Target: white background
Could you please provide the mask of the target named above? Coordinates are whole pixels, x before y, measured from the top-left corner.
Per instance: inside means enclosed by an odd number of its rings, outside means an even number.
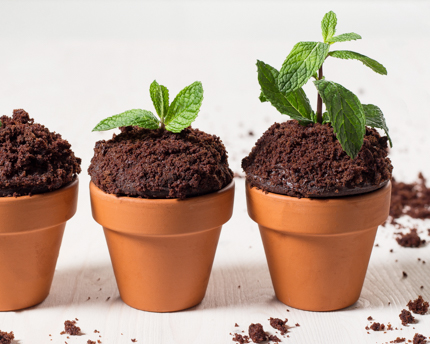
[[[430,300],[430,248],[408,249],[399,247],[393,238],[394,228],[380,228],[361,297],[355,305],[339,312],[315,313],[289,309],[275,299],[257,227],[246,215],[243,179],[236,179],[237,194],[233,218],[223,228],[206,297],[200,305],[184,312],[161,314],[142,312],[126,306],[119,298],[102,229],[92,220],[89,203],[87,170],[96,140],[110,137],[112,132],[92,134],[91,130],[100,119],[133,108],[153,109],[149,95],[149,84],[155,79],[170,89],[172,96],[185,86],[197,80],[202,81],[205,92],[202,108],[194,126],[221,137],[229,152],[231,169],[241,173],[240,161],[249,151],[258,137],[274,122],[287,119],[268,104],[260,104],[255,62],[259,59],[279,68],[294,44],[304,40],[321,40],[320,21],[326,11],[333,10],[338,16],[338,33],[356,32],[364,38],[360,41],[336,44],[332,49],[354,50],[378,60],[388,69],[388,76],[377,75],[359,62],[328,59],[323,67],[326,77],[343,85],[358,95],[362,102],[378,105],[385,114],[394,144],[391,154],[396,179],[413,181],[420,170],[430,179],[429,139],[430,119],[430,71],[428,59],[430,55],[430,4],[426,1],[300,1],[38,1],[0,0],[0,115],[11,115],[14,108],[24,108],[36,120],[70,141],[77,156],[83,158],[78,212],[67,226],[50,295],[43,303],[29,310],[0,313],[0,330],[14,331],[19,343],[63,343],[81,343],[98,338],[93,329],[101,331],[103,343],[129,343],[132,337],[140,343],[229,343],[236,321],[244,331],[251,322],[260,322],[270,331],[267,320],[270,316],[290,319],[289,324],[300,323],[283,342],[302,343],[380,343],[404,336],[410,339],[416,331],[430,336],[430,315],[419,317],[419,323],[399,331],[366,334],[365,328],[369,314],[379,321],[401,328],[398,315],[409,299],[421,294]],[[59,334],[64,320],[77,317],[86,336],[67,339]],[[305,88],[315,108],[317,95],[310,83]],[[428,221],[419,223],[420,228],[430,228]],[[427,265],[418,262],[417,257],[429,260]],[[410,277],[401,278],[403,269]]]

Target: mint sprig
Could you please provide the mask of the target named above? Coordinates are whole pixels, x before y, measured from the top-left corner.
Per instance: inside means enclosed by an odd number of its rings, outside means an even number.
[[[258,80],[262,90],[259,98],[261,102],[270,102],[281,114],[285,114],[305,125],[312,123],[330,124],[334,131],[343,149],[353,160],[362,148],[366,125],[384,130],[392,147],[391,139],[388,134],[388,128],[381,110],[373,105],[363,105],[355,94],[335,82],[326,80],[323,74],[323,64],[326,58],[331,57],[343,59],[352,59],[360,61],[365,65],[381,75],[386,75],[387,71],[382,64],[364,55],[351,51],[343,50],[329,51],[332,44],[360,39],[362,37],[355,33],[346,33],[335,36],[336,32],[337,20],[336,14],[331,11],[324,15],[321,25],[323,42],[300,42],[296,44],[286,58],[279,72],[274,67],[257,60]],[[313,111],[306,95],[302,88],[312,76],[315,80],[314,83],[318,91],[317,112]],[[322,110],[323,103],[325,104],[326,112]]]
[[[169,90],[164,86],[159,84],[154,80],[150,86],[150,95],[159,119],[151,112],[146,110],[138,109],[129,110],[124,112],[107,118],[99,122],[92,131],[101,131],[108,130],[124,126],[136,126],[152,130],[160,128],[176,133],[180,132],[191,125],[198,115],[203,99],[203,88],[201,82],[197,81],[180,91],[171,104],[169,104]]]

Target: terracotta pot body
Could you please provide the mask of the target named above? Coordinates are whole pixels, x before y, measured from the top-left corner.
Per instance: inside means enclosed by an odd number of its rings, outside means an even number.
[[[0,311],[10,311],[29,307],[40,303],[48,296],[52,281],[66,223],[76,212],[78,192],[78,179],[71,184],[53,192],[30,196],[12,197],[0,197],[0,216],[1,220],[0,229]]]
[[[391,189],[391,182],[377,191],[357,196],[325,199],[298,198],[265,192],[246,186],[248,212],[250,217],[258,223],[276,296],[282,302],[295,308],[314,311],[329,311],[345,308],[356,302],[360,295],[378,226],[387,219],[389,212]]]
[[[205,294],[222,225],[228,221],[232,214],[234,195],[234,181],[225,188],[217,192],[184,200],[172,199],[147,199],[115,196],[104,192],[91,183],[90,188],[92,210],[94,219],[103,226],[120,295],[123,301],[130,306],[142,310],[157,312],[169,312],[181,310],[194,306],[201,302]]]

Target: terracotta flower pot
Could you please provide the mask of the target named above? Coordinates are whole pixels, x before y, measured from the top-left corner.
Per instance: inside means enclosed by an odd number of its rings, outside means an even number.
[[[66,223],[76,212],[78,191],[78,179],[67,186],[52,192],[30,196],[12,197],[0,197],[0,216],[1,220],[0,229],[0,311],[10,311],[29,307],[40,303],[48,296],[52,281]]]
[[[357,301],[361,292],[377,229],[388,218],[390,202],[391,182],[377,191],[356,196],[325,199],[296,198],[272,193],[266,193],[255,188],[246,187],[248,212],[250,217],[258,223],[276,296],[282,302],[294,308],[315,311],[327,311],[341,309],[351,305]]]
[[[196,305],[201,302],[205,294],[221,229],[222,225],[228,221],[232,214],[234,194],[234,181],[218,192],[182,200],[174,199],[147,199],[127,197],[118,197],[104,192],[90,182],[90,189],[93,218],[103,226],[117,283],[122,300],[130,306],[142,310],[157,312],[168,312],[182,310]]]

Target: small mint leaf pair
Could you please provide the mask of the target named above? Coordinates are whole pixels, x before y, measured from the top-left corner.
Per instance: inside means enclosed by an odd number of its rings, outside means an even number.
[[[314,122],[323,124],[330,123],[343,149],[351,158],[355,158],[362,147],[366,125],[384,130],[391,144],[391,140],[388,134],[388,130],[381,110],[373,105],[362,105],[356,95],[342,86],[333,82],[325,80],[322,75],[322,64],[328,56],[343,59],[356,59],[379,74],[386,75],[387,71],[383,65],[372,59],[356,52],[339,50],[330,52],[330,46],[334,43],[361,39],[360,35],[353,33],[348,33],[335,36],[337,22],[337,18],[334,12],[330,11],[324,17],[321,23],[323,42],[300,42],[295,45],[285,60],[279,72],[274,68],[261,61],[257,61],[258,79],[261,87],[260,102],[268,101],[281,113],[299,121],[303,125]],[[319,100],[316,114],[312,109],[308,99],[302,88],[311,77],[315,77]],[[322,113],[321,99],[326,106],[327,112]]]
[[[109,117],[103,120],[97,124],[93,131],[102,131],[124,126],[137,126],[148,129],[153,129],[164,128],[169,131],[177,133],[190,126],[197,116],[201,106],[203,98],[203,90],[201,82],[197,81],[180,91],[171,104],[169,104],[169,90],[164,86],[159,84],[154,80],[150,87],[150,95],[159,118],[158,118],[150,111],[139,109],[128,110],[120,114]]]

